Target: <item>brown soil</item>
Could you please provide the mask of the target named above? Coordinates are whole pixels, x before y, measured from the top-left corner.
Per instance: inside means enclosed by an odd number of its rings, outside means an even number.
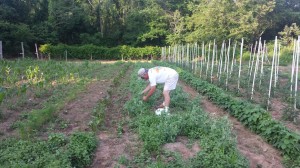
[[[280,121],[288,128],[293,131],[298,132],[296,133],[300,134],[300,124],[290,121],[286,121],[282,119],[283,114],[284,115],[283,111],[286,109],[287,105],[287,104],[282,102],[279,98],[274,98],[276,99],[272,99],[270,105],[271,103],[271,109],[269,109],[269,110],[271,114],[273,119]],[[300,118],[300,114],[298,111],[298,121]]]
[[[250,161],[250,167],[253,168],[259,167],[268,168],[283,168],[282,162],[282,158],[280,152],[267,143],[259,136],[253,133],[242,125],[239,121],[220,108],[209,101],[205,97],[201,97],[201,104],[203,109],[210,114],[215,117],[220,117],[227,116],[231,122],[233,127],[233,131],[237,137],[237,143],[239,151]],[[199,94],[195,90],[184,83],[180,81],[180,84],[184,90],[184,91],[188,93],[193,97],[197,96]]]
[[[92,113],[94,107],[96,107],[100,100],[102,100],[109,95],[108,94],[107,92],[112,81],[110,80],[101,80],[99,81],[93,82],[87,86],[86,90],[78,95],[76,99],[66,104],[63,109],[58,112],[59,116],[60,119],[67,123],[68,126],[64,129],[60,129],[57,131],[67,134],[67,135],[75,131],[88,131],[89,129],[88,122],[90,121],[91,117],[91,111]]]

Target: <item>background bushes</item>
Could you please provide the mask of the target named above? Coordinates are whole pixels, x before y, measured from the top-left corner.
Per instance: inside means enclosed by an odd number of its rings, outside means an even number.
[[[54,45],[48,44],[44,44],[46,45],[42,45],[39,49],[41,53],[52,58],[57,59],[63,59],[67,56],[68,59],[93,59],[100,60],[98,59],[105,60],[118,60],[122,59],[126,60],[147,59],[159,59],[160,57],[161,51],[160,47],[155,47],[149,46],[141,48],[136,48],[124,45],[125,46],[121,46],[110,48],[101,46],[91,45],[73,46],[62,44]]]

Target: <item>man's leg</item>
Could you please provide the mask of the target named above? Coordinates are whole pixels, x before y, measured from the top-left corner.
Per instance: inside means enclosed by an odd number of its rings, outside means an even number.
[[[178,74],[175,74],[174,76],[168,79],[167,80],[165,83],[163,91],[164,98],[164,102],[158,107],[163,107],[161,108],[166,107],[167,109],[169,108],[170,100],[170,91],[175,89],[176,87],[177,82],[178,80],[178,76],[179,78]]]
[[[165,90],[163,91],[164,99],[164,105],[165,107],[169,107],[170,101],[170,94],[169,96],[170,90]]]

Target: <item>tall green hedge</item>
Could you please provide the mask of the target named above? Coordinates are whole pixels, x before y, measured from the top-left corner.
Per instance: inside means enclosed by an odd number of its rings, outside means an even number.
[[[136,48],[128,46],[121,46],[110,48],[105,47],[101,46],[92,45],[72,46],[67,45],[63,44],[54,45],[48,44],[44,44],[46,45],[42,45],[39,49],[42,54],[49,56],[52,58],[60,59],[64,59],[67,56],[68,59],[93,59],[100,60],[98,59],[105,60],[118,60],[122,59],[127,60],[132,59],[130,60],[145,59],[159,59],[160,57],[161,51],[160,47],[147,46],[147,47],[140,48]]]

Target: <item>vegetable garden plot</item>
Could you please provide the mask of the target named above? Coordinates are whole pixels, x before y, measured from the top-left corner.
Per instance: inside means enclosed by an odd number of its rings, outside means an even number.
[[[104,148],[99,148],[95,154],[95,160],[91,167],[96,167],[100,165],[98,161],[104,161],[103,163],[113,162],[115,166],[138,167],[197,167],[201,166],[208,167],[223,167],[227,165],[231,167],[249,167],[249,162],[237,151],[235,135],[230,134],[231,126],[226,118],[215,120],[210,119],[199,107],[198,100],[191,102],[186,94],[179,87],[177,91],[172,93],[172,101],[179,103],[171,105],[171,116],[156,116],[154,113],[154,105],[159,104],[161,93],[158,88],[156,95],[147,103],[141,101],[141,97],[136,94],[143,89],[145,83],[137,79],[136,72],[141,65],[150,67],[154,65],[144,64],[137,64],[137,67],[124,75],[122,72],[128,66],[121,64],[105,66],[105,70],[100,68],[104,65],[97,64],[92,68],[92,62],[75,63],[79,65],[84,65],[88,64],[87,70],[81,69],[81,73],[85,72],[86,82],[83,82],[79,90],[75,95],[82,95],[82,97],[75,96],[73,100],[79,99],[86,96],[90,92],[81,89],[92,81],[102,80],[102,77],[112,80],[107,98],[111,98],[112,102],[106,100],[101,102],[90,112],[94,115],[90,121],[84,122],[87,124],[91,123],[89,130],[94,132],[92,133],[83,132],[77,133],[72,133],[68,136],[61,133],[51,134],[47,141],[12,140],[4,143],[1,140],[1,152],[7,155],[0,155],[1,164],[5,162],[4,166],[49,165],[54,167],[57,165],[83,167],[91,164],[92,159],[91,155],[96,148],[95,143],[100,142],[100,145],[110,145],[101,141],[110,142],[114,147],[124,151],[115,155],[113,148],[106,153],[119,158],[113,157],[105,160]],[[199,149],[195,152],[187,157],[169,148],[169,144],[185,143],[186,150]],[[134,131],[138,135],[141,142],[140,146],[132,141],[139,141],[133,137],[126,136],[133,136],[130,131]],[[101,127],[96,124],[100,121],[103,124],[103,116],[107,125]],[[65,130],[65,123],[50,122],[49,126],[53,124],[62,124]],[[65,86],[60,89],[66,89],[67,86],[75,84],[76,82],[61,86]],[[122,109],[124,101],[130,99],[125,105],[124,112]],[[98,151],[101,153],[102,158],[97,160]],[[104,115],[97,113],[93,113],[100,111],[108,113]],[[111,72],[120,72],[120,75],[115,75]],[[124,76],[132,74],[131,79]],[[96,72],[90,72],[88,69],[93,70],[99,70]],[[95,137],[99,137],[100,141],[95,141]],[[137,153],[133,152],[128,148],[133,148]],[[19,158],[26,158],[26,163],[21,159]],[[120,113],[125,116],[120,118]],[[117,121],[115,117],[122,119]],[[17,148],[20,152],[14,152]],[[190,146],[197,146],[191,149]],[[32,133],[32,138],[36,135]],[[74,159],[71,163],[69,159]],[[128,145],[122,145],[123,142]],[[84,100],[82,107],[84,108]],[[131,116],[129,119],[127,115]]]
[[[300,135],[296,133],[289,130],[280,123],[278,121],[272,120],[271,116],[264,109],[254,105],[248,102],[236,99],[219,88],[211,84],[196,77],[192,74],[185,71],[179,68],[177,68],[180,73],[182,79],[191,84],[197,90],[202,94],[206,95],[213,102],[226,110],[240,121],[251,130],[263,137],[267,141],[275,147],[282,151],[288,167],[293,166],[299,166],[299,161],[300,139]]]
[[[0,146],[1,151],[0,160],[1,165],[5,167],[24,167],[29,166],[44,167],[48,166],[53,167],[85,167],[92,162],[92,154],[98,143],[92,130],[97,127],[97,123],[89,125],[89,120],[85,121],[81,121],[91,128],[82,132],[69,132],[68,135],[61,133],[57,130],[52,130],[52,132],[58,131],[59,132],[49,134],[48,140],[40,140],[36,137],[39,133],[39,131],[45,131],[44,128],[49,121],[52,123],[46,127],[50,133],[50,130],[56,128],[51,126],[56,124],[60,126],[65,126],[56,120],[45,120],[45,114],[37,110],[34,113],[30,112],[28,118],[23,118],[22,122],[27,123],[31,123],[27,126],[34,126],[30,124],[39,124],[39,128],[29,127],[33,129],[33,132],[25,132],[28,134],[24,138],[30,136],[30,140],[19,139],[18,137],[2,140]],[[55,112],[56,108],[59,109],[60,103],[66,105],[70,100],[79,99],[82,97],[76,97],[79,92],[83,92],[87,85],[94,81],[107,79],[111,80],[115,78],[114,74],[110,71],[119,72],[124,68],[120,64],[112,65],[104,65],[97,63],[89,62],[68,63],[51,61],[47,62],[31,61],[31,64],[38,64],[41,69],[45,68],[49,68],[52,64],[58,67],[68,70],[63,72],[50,68],[50,71],[42,71],[46,75],[46,73],[53,74],[51,70],[56,71],[62,75],[60,76],[56,75],[55,82],[54,87],[51,82],[45,80],[44,89],[51,86],[53,90],[52,95],[48,95],[51,101],[48,100],[46,105],[51,104],[55,107],[51,112]],[[69,73],[73,73],[74,71],[79,74],[76,81],[68,78]],[[9,101],[10,96],[21,96],[17,94],[10,95],[6,93],[7,98],[3,101]],[[34,86],[29,85],[28,88],[30,88],[32,92],[36,91]],[[99,107],[95,107],[95,111],[91,109],[90,113],[97,112],[98,108]],[[2,124],[7,118],[3,118],[1,121]],[[28,62],[24,61],[17,65]],[[23,96],[27,99],[27,95]],[[94,120],[97,116],[93,116]],[[90,118],[92,124],[92,118]],[[97,106],[97,101],[95,105]]]

